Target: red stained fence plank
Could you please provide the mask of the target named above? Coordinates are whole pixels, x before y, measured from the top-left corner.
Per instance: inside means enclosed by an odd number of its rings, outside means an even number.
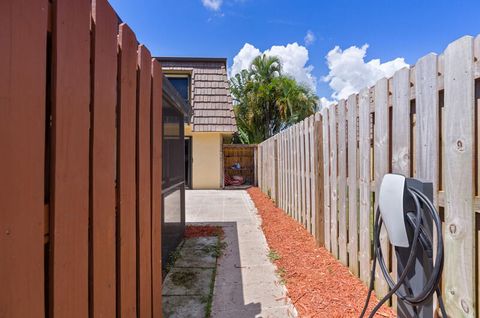
[[[118,75],[119,79],[118,128],[117,140],[118,172],[118,194],[117,243],[117,310],[120,317],[136,317],[137,313],[136,294],[137,287],[136,276],[136,167],[135,159],[136,139],[136,85],[137,45],[135,36],[130,28],[125,24],[121,24],[119,32],[119,62]]]
[[[48,2],[44,0],[0,1],[0,38],[2,39],[0,47],[0,147],[1,151],[0,162],[0,260],[0,317],[44,317],[44,307],[44,190],[45,108],[47,15]]]
[[[152,293],[151,242],[151,166],[151,147],[150,140],[151,134],[150,111],[151,105],[150,101],[151,95],[151,56],[148,50],[145,46],[141,45],[138,48],[138,60],[137,105],[137,220],[138,224],[137,243],[138,266],[137,270],[138,278],[138,296],[139,317],[151,317],[152,313]]]
[[[90,261],[91,287],[91,309],[92,317],[114,317],[116,312],[115,302],[116,294],[115,228],[116,224],[115,215],[115,207],[116,149],[115,145],[116,141],[116,117],[117,59],[117,38],[118,26],[116,14],[106,0],[94,0],[92,4],[92,39],[93,43],[92,50],[92,104],[91,171],[91,198],[91,217],[91,256]]]
[[[161,245],[161,221],[162,187],[162,84],[163,86],[161,66],[157,60],[152,60],[152,84],[151,117],[152,122],[151,147],[151,156],[152,160],[151,164],[152,174],[151,184],[152,198],[152,285],[153,318],[162,318],[162,278]]]
[[[53,240],[51,259],[52,271],[51,275],[52,283],[51,309],[54,317],[86,317],[88,313],[88,229],[89,207],[89,137],[90,69],[90,1],[54,1],[53,44],[53,100],[52,163],[53,173],[52,178],[53,184],[51,217],[53,228],[51,232]]]

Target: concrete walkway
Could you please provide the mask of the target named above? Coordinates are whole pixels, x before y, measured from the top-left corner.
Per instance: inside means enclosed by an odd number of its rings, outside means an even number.
[[[199,224],[221,225],[224,229],[227,246],[224,256],[219,259],[215,284],[212,311],[212,317],[247,318],[261,317],[268,318],[296,317],[296,309],[286,297],[286,290],[275,273],[276,269],[267,256],[269,249],[264,235],[260,227],[260,221],[255,208],[247,192],[242,190],[191,190],[186,192],[186,223]]]

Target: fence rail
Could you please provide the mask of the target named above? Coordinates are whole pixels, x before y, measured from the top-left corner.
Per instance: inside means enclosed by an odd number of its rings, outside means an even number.
[[[0,27],[2,38],[0,53],[0,189],[0,282],[0,317],[161,317],[161,197],[162,75],[160,63],[152,59],[146,47],[138,44],[135,35],[127,25],[119,22],[116,14],[106,0],[76,1],[18,0],[0,2]]]
[[[429,54],[421,58],[414,66],[397,71],[392,78],[379,80],[373,87],[365,88],[332,106],[284,131],[259,145],[258,168],[260,172],[259,185],[264,192],[270,194],[280,207],[302,224],[337,258],[367,284],[372,258],[372,215],[378,204],[375,194],[385,173],[393,172],[433,182],[435,202],[443,220],[445,263],[442,287],[448,313],[454,317],[479,317],[480,209],[480,157],[479,153],[480,123],[479,113],[480,87],[480,37],[465,36],[450,44],[442,55]],[[391,255],[387,261],[392,273],[396,273],[396,262],[384,230],[381,234],[381,243],[386,255]],[[377,295],[382,296],[388,292],[388,287],[380,272],[375,288]],[[316,220],[324,219],[322,233]],[[316,124],[321,128],[312,135],[311,130]],[[313,161],[311,153],[322,158]]]

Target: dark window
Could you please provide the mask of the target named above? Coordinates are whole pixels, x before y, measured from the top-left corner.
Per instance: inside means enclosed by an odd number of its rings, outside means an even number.
[[[168,76],[167,75],[168,79],[175,88],[179,93],[182,98],[189,104],[190,90],[190,78],[189,76],[181,77],[172,76]]]
[[[185,154],[184,143],[184,137],[183,124],[184,118],[183,114],[166,101],[163,107],[163,165],[163,188],[165,189],[177,184],[184,182],[184,158]]]

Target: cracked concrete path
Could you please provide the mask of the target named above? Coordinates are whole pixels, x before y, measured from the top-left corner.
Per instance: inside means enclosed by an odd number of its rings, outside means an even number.
[[[296,311],[290,300],[286,296],[286,288],[280,282],[275,272],[277,268],[270,261],[267,256],[269,249],[264,235],[260,227],[261,221],[247,192],[242,190],[187,190],[186,195],[186,223],[195,224],[221,225],[225,233],[224,241],[228,244],[223,255],[218,262],[212,308],[212,317],[247,318],[270,318],[297,317]]]

